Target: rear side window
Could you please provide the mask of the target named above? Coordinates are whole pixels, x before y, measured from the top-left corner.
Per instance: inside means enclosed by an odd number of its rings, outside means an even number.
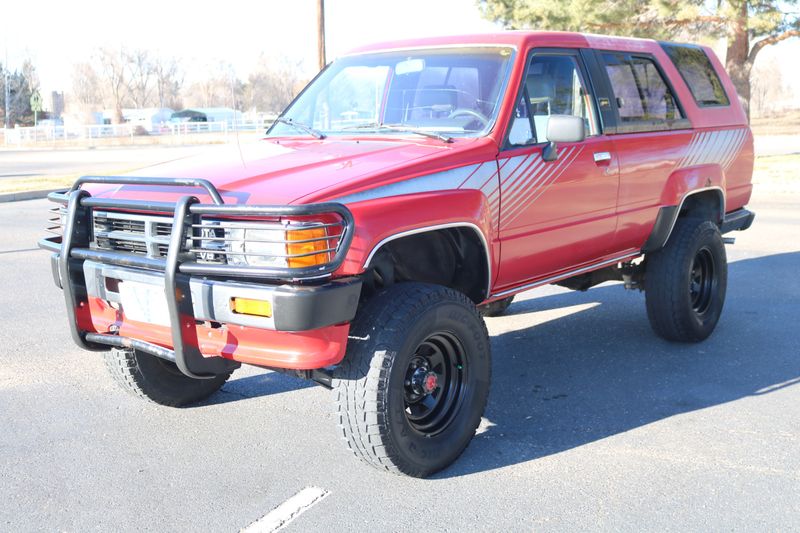
[[[682,113],[670,88],[653,60],[649,58],[622,54],[604,53],[602,57],[616,102],[620,120],[622,125],[636,125],[638,130],[648,129],[647,124],[657,126],[651,129],[660,129],[657,124],[684,118]]]
[[[699,107],[716,106],[727,106],[730,102],[720,80],[707,55],[701,48],[693,46],[668,44],[662,42],[662,47],[675,65],[691,92]]]

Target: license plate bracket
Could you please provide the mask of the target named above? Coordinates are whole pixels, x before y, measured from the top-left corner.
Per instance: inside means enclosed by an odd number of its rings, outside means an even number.
[[[124,280],[119,282],[119,291],[121,307],[126,318],[135,321],[170,327],[169,312],[163,286],[133,281]]]

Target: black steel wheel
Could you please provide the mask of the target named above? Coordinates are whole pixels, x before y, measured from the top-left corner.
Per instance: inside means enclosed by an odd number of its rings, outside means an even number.
[[[465,363],[464,350],[457,338],[451,334],[443,331],[436,332],[422,342],[417,348],[406,370],[406,378],[404,382],[405,414],[412,428],[426,435],[434,435],[445,429],[459,412],[462,402],[467,393],[469,370]]]
[[[347,444],[357,457],[373,466],[396,473],[424,477],[444,468],[456,460],[470,442],[480,421],[488,395],[490,375],[490,348],[485,324],[471,301],[464,295],[448,288],[418,283],[401,283],[379,292],[361,309],[351,327],[346,358],[334,371],[333,392],[339,427]]]
[[[647,313],[652,327],[657,334],[668,340],[686,342],[697,342],[705,339],[713,332],[721,315],[725,299],[727,283],[727,261],[723,242],[717,225],[710,221],[691,218],[680,218],[677,223],[664,249],[647,255],[645,284]]]
[[[697,253],[694,258],[690,275],[690,287],[689,289],[692,308],[698,316],[704,315],[710,308],[716,288],[717,280],[715,276],[715,264],[713,255],[708,247],[702,247]]]

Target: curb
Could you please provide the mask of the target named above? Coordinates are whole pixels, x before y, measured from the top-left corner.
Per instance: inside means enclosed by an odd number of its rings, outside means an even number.
[[[28,191],[4,194],[0,194],[0,203],[20,201],[37,199],[46,198],[49,193],[64,189],[55,189],[35,191]]]

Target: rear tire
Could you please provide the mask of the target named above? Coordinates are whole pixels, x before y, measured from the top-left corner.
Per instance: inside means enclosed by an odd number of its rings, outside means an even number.
[[[418,283],[400,283],[378,293],[361,310],[352,325],[346,358],[334,372],[332,387],[339,427],[349,448],[361,460],[381,470],[417,477],[425,477],[450,465],[465,449],[474,435],[487,401],[490,377],[490,347],[486,327],[475,306],[465,295],[444,287]]]
[[[219,390],[231,375],[232,371],[218,375],[209,379],[193,379],[183,374],[174,363],[137,350],[115,348],[103,354],[108,371],[120,387],[134,396],[162,405],[178,407],[204,400]]]
[[[504,299],[495,301],[491,303],[479,306],[478,309],[480,313],[483,317],[495,317],[503,315],[507,310],[513,301],[515,296],[511,296]]]
[[[706,339],[714,330],[722,312],[726,293],[727,279],[727,264],[725,248],[717,225],[710,221],[692,218],[680,218],[664,248],[647,256],[646,261],[645,289],[647,313],[653,330],[664,339],[681,342],[697,342]]]

